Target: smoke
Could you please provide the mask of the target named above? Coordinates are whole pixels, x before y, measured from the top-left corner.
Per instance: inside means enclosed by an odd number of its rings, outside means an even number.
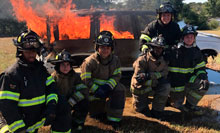
[[[0,0],[0,4],[1,2],[0,7],[0,19],[6,19],[13,18],[12,13],[12,7],[9,0]]]

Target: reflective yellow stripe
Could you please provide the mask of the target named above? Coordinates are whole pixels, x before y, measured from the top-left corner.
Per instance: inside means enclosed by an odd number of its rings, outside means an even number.
[[[0,129],[0,133],[3,133],[10,132],[9,127],[10,126],[6,125],[4,126]]]
[[[204,61],[202,61],[202,62],[196,65],[195,69],[202,68],[200,67],[205,67],[205,65],[206,65]]]
[[[27,128],[29,129],[25,130],[28,132],[33,132],[37,129],[38,129],[44,125],[46,118],[42,118],[42,120],[38,122],[37,122],[33,125]]]
[[[196,99],[199,100],[203,97],[202,96],[198,94],[193,91],[190,91],[189,94]]]
[[[180,92],[184,91],[185,86],[181,86],[179,87],[175,87],[173,88],[172,86],[171,91],[174,92]]]
[[[189,82],[192,83],[194,83],[195,80],[199,74],[205,74],[207,73],[203,70],[199,71],[195,74],[197,75],[193,75],[190,79]]]
[[[25,107],[37,105],[41,104],[45,102],[45,95],[37,97],[30,99],[20,99],[18,105],[20,107]]]
[[[189,73],[193,73],[194,71],[194,69],[192,68],[185,68],[173,67],[169,67],[169,71],[172,72],[182,73],[186,74]]]
[[[194,82],[197,77],[197,75],[196,77],[195,75],[191,77],[189,81],[190,83],[194,83]]]
[[[114,70],[116,71],[113,72],[113,75],[121,74],[121,70],[122,69],[118,68]]]
[[[85,72],[80,75],[80,76],[82,80],[86,79],[87,78],[91,78],[91,72]]]
[[[25,122],[24,124],[23,120],[19,120],[17,121],[16,121],[9,125],[9,127],[10,131],[15,132],[17,129],[25,127]]]
[[[113,88],[117,85],[116,81],[114,79],[110,78],[108,81],[108,83],[110,83]]]
[[[50,93],[47,97],[46,105],[47,104],[52,100],[55,100],[57,104],[58,100],[58,98],[57,94],[53,93],[51,95]]]
[[[107,81],[108,80],[95,79],[94,80],[95,84],[102,85],[104,85]]]
[[[149,92],[153,90],[152,89],[151,87],[144,88],[146,89],[139,90],[135,89],[132,87],[131,88],[130,87],[131,93],[135,94],[139,95],[137,94],[141,95]]]
[[[79,90],[87,88],[87,86],[83,84],[77,84],[76,86],[76,90]]]
[[[145,34],[141,34],[140,39],[142,39],[146,41],[147,42],[151,42],[151,38],[147,35]]]
[[[146,45],[142,45],[141,51],[144,52],[145,49],[148,49],[148,46]]]
[[[19,99],[20,94],[18,93],[13,92],[9,91],[0,91],[0,99],[4,99],[11,100],[18,101]]]
[[[147,80],[145,83],[146,86],[151,86],[152,84],[152,80]]]
[[[97,90],[99,86],[95,84],[94,83],[90,89],[91,92],[93,93]]]
[[[71,129],[66,132],[62,132],[52,131],[52,133],[71,133]]]
[[[80,100],[84,99],[84,95],[80,92],[78,91],[74,94],[78,101],[82,101]]]
[[[107,116],[107,118],[109,121],[120,122],[122,120],[119,118]]]
[[[199,74],[206,74],[206,71],[202,70],[201,70],[196,73],[197,77]]]
[[[46,85],[47,86],[49,86],[51,83],[55,82],[55,81],[52,76],[50,76],[47,78]]]

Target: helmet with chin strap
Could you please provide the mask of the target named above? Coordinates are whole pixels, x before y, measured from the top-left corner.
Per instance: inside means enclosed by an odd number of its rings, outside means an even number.
[[[103,31],[99,33],[99,34],[95,40],[95,50],[97,51],[100,45],[101,46],[107,46],[112,48],[112,52],[114,49],[114,42],[115,44],[113,34],[109,31]]]
[[[194,27],[195,26],[189,25],[187,25],[183,27],[182,32],[182,37],[183,37],[188,34],[194,34],[196,37],[198,33]]]
[[[156,8],[156,13],[158,14],[165,13],[169,13],[174,14],[175,12],[173,5],[169,2],[164,2],[164,4],[163,2],[157,10]]]
[[[39,36],[34,31],[30,30],[26,30],[24,31],[23,31],[18,35],[16,40],[13,40],[14,44],[17,48],[17,52],[16,56],[19,57],[22,52],[21,51],[29,50],[33,50],[37,52],[39,54],[41,49],[43,46],[43,42],[41,41]]]

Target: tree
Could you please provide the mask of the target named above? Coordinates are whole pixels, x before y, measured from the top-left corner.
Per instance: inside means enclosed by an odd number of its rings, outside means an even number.
[[[220,0],[208,0],[208,2],[206,4],[206,9],[211,17],[220,17]]]

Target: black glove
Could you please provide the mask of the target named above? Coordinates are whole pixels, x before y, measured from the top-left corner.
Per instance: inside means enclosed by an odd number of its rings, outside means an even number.
[[[150,78],[150,74],[148,73],[139,73],[139,75],[138,73],[136,77],[135,77],[139,84],[140,83],[141,84],[147,80],[151,79]]]
[[[45,113],[46,119],[44,125],[45,126],[51,125],[55,119],[56,115],[56,104],[54,103],[50,104],[49,104],[46,109]]]
[[[201,87],[200,86],[199,90],[208,90],[209,88],[209,81],[207,80],[202,80],[200,81]]]
[[[99,87],[96,91],[95,93],[95,97],[104,98],[108,97],[110,93],[113,89],[110,85],[106,84],[100,86]]]

